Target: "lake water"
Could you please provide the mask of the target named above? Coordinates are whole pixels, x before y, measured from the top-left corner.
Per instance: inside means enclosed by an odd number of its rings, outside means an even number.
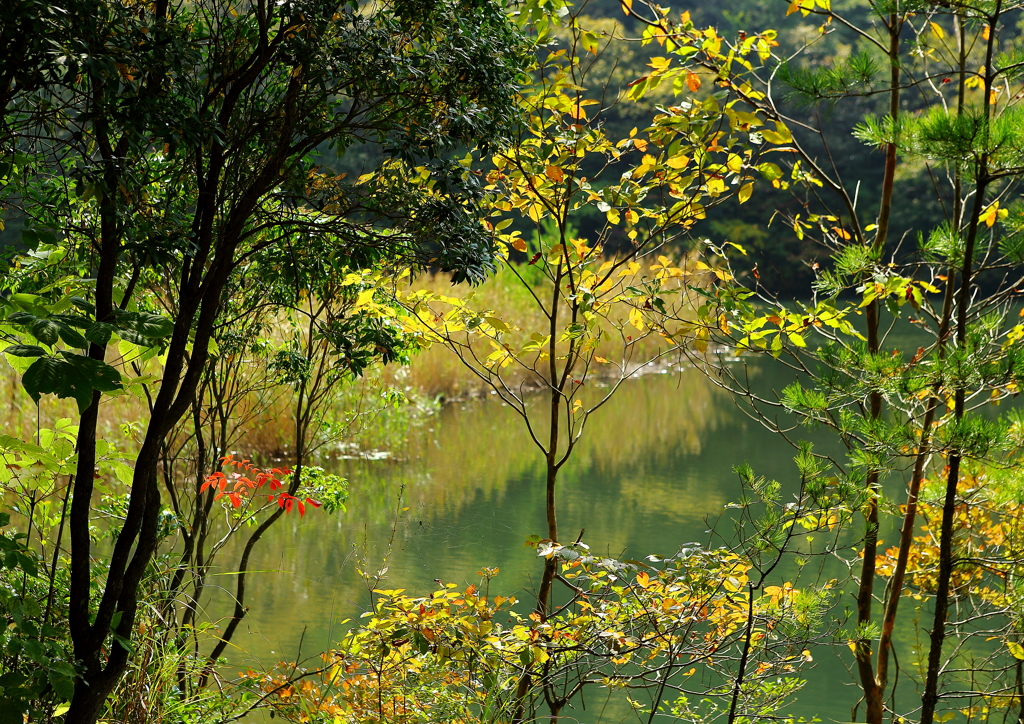
[[[296,658],[303,630],[302,657],[327,649],[342,629],[341,620],[358,616],[370,601],[356,567],[361,557],[377,568],[389,548],[387,579],[379,586],[425,595],[436,588],[435,579],[466,585],[480,581],[476,572],[486,565],[502,569],[490,590],[528,600],[542,569],[534,552],[523,545],[526,537],[545,531],[542,460],[519,418],[494,398],[448,405],[410,431],[408,442],[389,459],[337,461],[352,485],[348,512],[329,516],[319,511],[280,524],[262,540],[249,587],[252,610],[233,642],[239,647],[232,659],[239,664],[251,656],[265,665]],[[708,529],[741,490],[732,466],[744,462],[791,488],[797,483],[792,447],[747,415],[697,370],[686,369],[629,380],[589,424],[585,437],[559,479],[559,525],[568,540],[586,528],[584,540],[597,552],[641,558],[649,554],[673,555],[686,541],[708,541]],[[841,643],[816,652],[809,684],[798,696],[795,713],[846,722],[860,693],[847,669],[853,658]],[[759,390],[779,390],[794,378],[778,365],[755,367]],[[798,430],[795,437],[816,440],[816,449],[840,452],[828,435]],[[584,722],[592,721],[585,712],[566,711]]]

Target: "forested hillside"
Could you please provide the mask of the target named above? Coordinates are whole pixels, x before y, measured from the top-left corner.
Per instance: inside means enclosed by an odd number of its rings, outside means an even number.
[[[295,724],[647,724],[984,723],[1024,721],[1024,206],[1024,0],[796,0],[774,4],[729,0],[692,8],[639,0],[187,0],[7,0],[0,20],[0,724],[224,724],[278,719]]]

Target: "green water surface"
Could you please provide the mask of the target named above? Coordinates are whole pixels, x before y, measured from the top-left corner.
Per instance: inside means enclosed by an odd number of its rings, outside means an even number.
[[[356,568],[361,559],[376,571],[388,550],[386,579],[378,586],[424,596],[436,588],[435,579],[464,585],[480,582],[477,573],[484,565],[501,567],[490,591],[529,600],[542,568],[534,552],[523,545],[526,537],[545,532],[542,459],[519,418],[494,398],[447,405],[411,431],[408,442],[388,459],[343,459],[333,463],[351,482],[350,510],[329,517],[320,511],[278,525],[261,541],[248,592],[252,610],[235,638],[234,663],[254,659],[264,666],[313,655],[328,648],[345,627],[342,620],[354,618],[369,605],[369,594]],[[792,446],[748,416],[697,370],[687,369],[630,380],[591,421],[582,443],[561,474],[559,486],[559,526],[568,538],[580,533],[595,552],[638,558],[651,554],[673,555],[685,542],[709,542],[709,531],[741,492],[733,467],[743,461],[792,490],[797,483]],[[799,693],[793,712],[827,721],[848,721],[860,693],[849,670],[853,657],[841,643],[815,651],[807,687]],[[769,395],[794,379],[780,364],[753,368],[758,389]],[[826,432],[798,430],[791,437],[815,440],[816,450],[842,454],[835,441]],[[564,713],[586,723],[596,721],[594,714],[577,710]],[[903,652],[914,649],[911,630],[896,643]],[[624,709],[606,713],[602,721],[630,720]],[[837,614],[854,600],[848,595],[839,602]]]

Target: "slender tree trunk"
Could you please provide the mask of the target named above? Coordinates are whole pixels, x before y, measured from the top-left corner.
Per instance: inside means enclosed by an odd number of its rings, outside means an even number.
[[[872,620],[876,561],[878,549],[879,518],[878,501],[880,494],[878,471],[873,470],[868,473],[866,482],[869,498],[865,506],[865,535],[857,602],[857,622],[859,627],[867,627]],[[879,684],[872,658],[872,641],[862,637],[857,640],[854,653],[866,705],[866,721],[870,724],[881,724],[884,711],[884,687]],[[886,243],[892,208],[895,174],[897,162],[897,144],[893,142],[886,145],[881,199],[877,223],[878,227],[872,245],[876,255],[881,255]],[[901,76],[900,72],[899,49],[902,20],[897,13],[891,13],[888,20],[890,77],[889,99],[890,105],[889,113],[894,123],[899,119],[900,88]],[[874,299],[867,307],[868,353],[877,354],[880,348],[880,304]],[[882,397],[880,392],[874,391],[869,396],[869,414],[872,419],[878,419],[882,411]]]
[[[561,380],[565,377],[558,374],[557,353],[557,321],[559,312],[560,286],[564,277],[563,267],[560,263],[554,278],[549,323],[549,333],[550,337],[548,345],[549,425],[547,449],[545,456],[546,469],[545,488],[545,506],[547,529],[547,537],[555,544],[558,539],[556,500],[556,487],[558,470],[559,420],[563,394]],[[546,620],[553,581],[557,570],[557,561],[553,555],[545,560],[541,583],[538,593],[537,613]]]
[[[957,492],[963,455],[961,451],[955,450],[950,454],[942,514],[939,547],[939,564],[934,613],[924,691],[922,698],[921,724],[933,724],[938,698],[939,675],[943,666],[942,649],[946,633],[946,620],[948,616],[953,557],[954,522]],[[997,0],[993,14],[988,20],[990,31],[987,37],[986,58],[984,74],[984,122],[982,144],[985,149],[978,161],[973,204],[968,222],[957,307],[956,343],[959,349],[964,351],[967,341],[968,307],[971,295],[973,264],[981,216],[989,182],[988,126],[991,119],[991,106],[988,100],[992,91],[994,80],[992,65],[996,36],[995,29],[1002,10],[1002,0]],[[966,389],[961,385],[954,391],[954,417],[958,423],[965,414]]]

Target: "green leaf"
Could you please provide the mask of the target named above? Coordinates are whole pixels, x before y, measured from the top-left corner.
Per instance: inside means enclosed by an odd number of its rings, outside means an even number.
[[[0,724],[23,724],[24,717],[27,707],[23,700],[5,696],[0,696]]]
[[[89,343],[84,336],[65,322],[49,320],[57,325],[60,338],[68,346],[80,349],[88,349]]]
[[[29,332],[38,340],[48,345],[54,345],[60,338],[60,327],[57,323],[47,319],[35,318],[28,326]]]
[[[35,559],[28,555],[22,554],[18,556],[20,567],[28,576],[35,577],[39,577],[38,568]]]
[[[75,328],[82,329],[86,329],[92,325],[92,321],[88,318],[79,315],[69,314],[54,314],[50,316],[55,321],[63,323]]]
[[[39,357],[46,354],[44,349],[35,345],[28,345],[17,344],[6,347],[2,352],[20,357]]]
[[[121,388],[121,376],[117,369],[105,363],[83,355],[61,352],[61,354],[70,365],[89,377],[92,387],[103,392],[112,392]]]
[[[89,326],[84,335],[86,340],[100,346],[106,346],[109,342],[113,333],[117,331],[117,326],[113,324],[102,322],[97,322]]]
[[[48,672],[48,680],[54,690],[62,699],[71,700],[74,694],[74,683],[72,679],[59,672],[52,670]]]
[[[0,687],[7,689],[18,688],[27,681],[27,676],[22,673],[13,671],[0,675]],[[21,724],[20,719],[19,720],[19,724]]]
[[[38,403],[42,394],[54,394],[61,398],[75,398],[81,413],[92,403],[93,390],[109,392],[121,389],[120,373],[114,368],[100,361],[85,356],[62,351],[59,357],[40,357],[28,369],[22,379],[22,383],[29,395]]]
[[[768,162],[757,165],[757,168],[765,179],[769,181],[773,181],[782,177],[783,175],[782,171],[779,166],[773,163]]]
[[[10,300],[20,309],[33,315],[40,316],[44,316],[48,313],[44,305],[47,300],[43,297],[35,294],[23,293],[16,293],[11,295]]]
[[[69,299],[74,306],[91,315],[95,315],[95,305],[83,298],[77,296],[73,296]]]
[[[70,386],[67,379],[66,364],[54,357],[41,357],[32,364],[22,378],[22,383],[27,392],[37,404],[42,394],[56,394],[60,397],[67,397],[70,390]]]
[[[154,342],[158,341],[170,335],[174,329],[173,321],[160,315],[146,312],[116,312],[117,321],[122,330],[121,335],[124,339],[143,346],[152,346]]]

